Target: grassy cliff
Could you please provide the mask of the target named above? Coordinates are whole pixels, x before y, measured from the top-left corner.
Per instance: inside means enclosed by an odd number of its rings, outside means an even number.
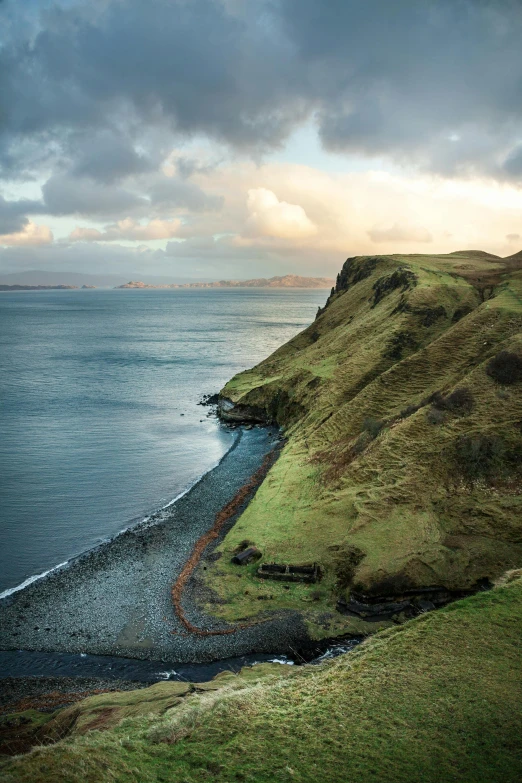
[[[32,711],[0,721],[8,739],[12,728],[20,743],[41,745],[25,755],[0,762],[0,777],[7,783],[57,783],[251,781],[339,782],[514,783],[522,778],[520,630],[522,626],[522,494],[522,257],[501,259],[470,251],[449,256],[368,257],[347,260],[327,303],[313,325],[252,370],[236,376],[222,391],[223,414],[238,419],[276,420],[285,430],[286,444],[255,497],[214,554],[202,562],[200,574],[210,588],[208,610],[228,620],[255,620],[269,609],[299,609],[315,637],[344,632],[375,633],[352,652],[322,665],[290,668],[264,665],[203,684],[161,683],[136,692],[101,694],[50,715]],[[488,579],[497,585],[404,623],[401,616],[378,621],[337,611],[339,601],[396,599],[431,588],[457,593],[474,590]],[[249,542],[262,549],[264,560],[291,563],[319,562],[325,576],[318,585],[282,584],[258,579],[255,564],[241,567],[230,564],[231,554]]]
[[[0,778],[6,783],[128,783],[230,781],[314,783],[318,781],[400,783],[419,781],[427,783],[514,783],[522,778],[520,630],[522,622],[522,580],[514,578],[510,582],[371,637],[354,652],[317,667],[279,667],[286,676],[274,676],[274,668],[255,667],[239,676],[227,675],[196,689],[183,683],[162,683],[137,692],[96,696],[51,717],[46,724],[48,735],[67,736],[55,745],[40,748],[0,765]]]
[[[297,607],[304,612],[314,636],[370,630],[364,619],[343,617],[334,610],[339,599],[348,600],[350,594],[392,597],[434,586],[463,592],[522,564],[522,504],[520,467],[522,452],[522,255],[503,260],[475,250],[440,256],[381,256],[348,259],[326,304],[311,326],[253,369],[235,376],[221,392],[224,416],[275,420],[285,429],[287,443],[256,496],[219,548],[222,557],[207,567],[204,579],[218,597],[206,608],[231,622],[269,609]],[[234,551],[248,541],[262,549],[264,561],[320,564],[325,575],[319,586],[285,586],[256,578],[256,564],[241,570],[229,563]]]

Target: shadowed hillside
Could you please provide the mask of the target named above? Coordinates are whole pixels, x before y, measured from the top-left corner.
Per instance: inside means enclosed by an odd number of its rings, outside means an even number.
[[[221,392],[221,415],[232,420],[274,420],[284,427],[288,442],[251,504],[219,548],[223,556],[206,570],[205,579],[219,597],[209,610],[233,621],[269,608],[298,607],[306,613],[313,635],[370,630],[362,614],[341,615],[335,609],[354,600],[376,600],[444,589],[455,596],[472,591],[522,562],[522,508],[521,481],[522,431],[522,260],[519,253],[505,260],[479,251],[463,251],[444,256],[380,256],[348,259],[327,302],[312,325],[256,367],[233,378]],[[258,579],[256,563],[241,570],[229,563],[233,552],[247,541],[263,550],[263,560],[285,563],[319,563],[325,575],[318,586],[292,586]]]

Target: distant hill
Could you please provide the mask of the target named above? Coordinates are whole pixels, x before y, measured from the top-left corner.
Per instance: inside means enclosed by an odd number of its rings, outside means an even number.
[[[81,287],[85,285],[99,287],[112,287],[120,284],[126,280],[124,275],[113,275],[93,274],[87,271],[83,272],[73,272],[65,270],[52,271],[42,270],[21,270],[16,272],[6,272],[0,271],[0,284],[5,285],[34,286],[56,286],[63,285]],[[175,278],[168,282],[176,282]],[[167,282],[162,279],[157,282]],[[128,270],[127,275],[131,274]]]
[[[78,289],[78,286],[72,285],[24,285],[20,284],[8,285],[0,284],[0,291],[15,291],[38,290],[63,290]],[[94,288],[94,286],[87,286],[85,285],[81,288]]]
[[[125,284],[115,287],[121,289],[147,289],[170,288],[305,288],[314,289],[331,288],[335,282],[332,278],[328,278],[304,277],[296,275],[287,275],[283,276],[276,276],[268,279],[264,278],[259,278],[247,280],[224,280],[212,282],[199,282],[184,284],[149,284],[139,281],[131,281]]]

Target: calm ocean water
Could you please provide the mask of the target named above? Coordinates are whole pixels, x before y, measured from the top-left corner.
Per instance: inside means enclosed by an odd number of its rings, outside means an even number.
[[[45,571],[109,537],[172,500],[218,461],[231,445],[233,436],[219,425],[198,402],[203,394],[217,392],[233,374],[261,360],[311,322],[318,306],[324,304],[328,292],[322,290],[116,290],[0,293],[0,392],[1,396],[0,449],[0,591],[13,587],[28,578]]]

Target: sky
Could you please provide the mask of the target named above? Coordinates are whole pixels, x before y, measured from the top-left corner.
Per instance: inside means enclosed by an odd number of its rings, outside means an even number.
[[[183,280],[242,278],[288,274],[334,276],[347,256],[363,254],[442,253],[471,248],[506,256],[522,249],[522,0],[147,0],[0,0],[0,274],[34,270],[120,275],[126,279],[160,276]]]

